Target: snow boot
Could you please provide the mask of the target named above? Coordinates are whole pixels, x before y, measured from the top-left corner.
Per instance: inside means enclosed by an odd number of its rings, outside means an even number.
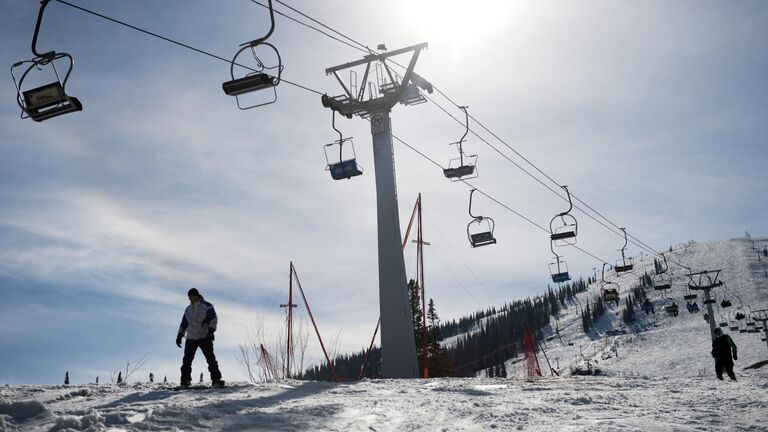
[[[183,389],[191,388],[190,387],[191,384],[188,382],[181,382],[179,387]]]
[[[215,388],[224,388],[225,386],[225,382],[222,380],[212,381],[212,387]]]

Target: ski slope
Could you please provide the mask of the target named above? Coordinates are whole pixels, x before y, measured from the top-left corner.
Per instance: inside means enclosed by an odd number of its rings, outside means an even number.
[[[768,309],[768,280],[754,250],[745,238],[718,242],[678,245],[667,255],[674,284],[665,299],[651,289],[647,294],[657,313],[648,315],[636,308],[637,322],[630,327],[621,320],[625,296],[643,273],[654,274],[653,257],[646,256],[644,260],[635,259],[635,270],[617,277],[614,272],[606,272],[606,280],[617,283],[622,287],[620,306],[610,305],[607,314],[596,323],[597,331],[586,336],[582,330],[578,303],[582,305],[600,294],[600,283],[591,284],[587,292],[578,294],[578,302],[565,309],[557,316],[561,336],[542,344],[553,368],[567,375],[574,368],[585,368],[588,361],[590,366],[599,368],[602,374],[624,376],[660,376],[675,377],[714,376],[714,365],[710,356],[711,342],[708,323],[703,318],[706,308],[702,303],[703,293],[697,300],[700,310],[698,314],[689,314],[685,307],[686,301],[682,297],[688,282],[686,266],[696,271],[721,269],[720,278],[728,288],[715,288],[712,293],[717,302],[714,306],[716,322],[741,305],[747,315],[750,306],[754,309]],[[768,346],[761,339],[765,333],[738,333],[723,327],[724,332],[731,335],[738,348],[739,358],[736,364],[737,375],[749,375],[768,376],[768,366],[762,369],[743,371],[744,367],[768,358]],[[525,364],[516,359],[507,362],[507,370],[522,376],[526,375]],[[667,316],[663,308],[675,301],[680,309],[678,317]],[[733,307],[719,309],[723,294],[733,303]],[[626,331],[621,336],[607,336],[610,330]],[[548,370],[545,359],[539,355],[542,371]],[[757,240],[758,244],[768,244],[768,240]]]
[[[598,331],[586,336],[582,331],[576,302],[558,315],[560,336],[544,344],[547,356],[563,376],[525,379],[521,359],[508,360],[507,370],[515,376],[508,378],[442,378],[426,380],[370,380],[341,384],[292,380],[254,384],[236,383],[225,389],[173,391],[161,384],[137,383],[118,385],[48,386],[0,386],[0,431],[178,431],[236,430],[259,431],[386,431],[421,430],[474,431],[496,430],[565,431],[641,431],[674,430],[768,431],[768,366],[744,371],[745,366],[768,359],[768,349],[757,333],[731,334],[740,350],[736,366],[737,382],[719,381],[714,377],[708,326],[700,314],[691,315],[682,307],[678,317],[669,317],[662,312],[666,300],[651,292],[657,313],[646,317],[638,311],[639,321],[628,328],[621,320],[621,308],[612,307],[598,324]],[[764,307],[768,304],[768,280],[754,250],[745,239],[679,246],[668,256],[676,279],[672,294],[681,306],[685,271],[673,261],[697,270],[723,268],[721,277],[729,287],[729,295],[738,296],[745,306]],[[635,275],[612,276],[622,287],[622,297],[644,269],[653,270],[652,258],[636,261]],[[584,367],[587,361],[600,375],[569,376],[572,369]],[[599,284],[578,295],[582,304],[599,292]],[[605,337],[607,330],[623,330],[628,334]],[[548,370],[543,355],[539,355],[543,370]],[[723,291],[714,292],[719,302]],[[733,297],[734,309],[741,303]]]

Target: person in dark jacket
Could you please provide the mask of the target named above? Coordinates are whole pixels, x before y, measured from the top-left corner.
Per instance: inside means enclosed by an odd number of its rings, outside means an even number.
[[[712,343],[712,355],[716,360],[715,368],[718,379],[722,380],[724,367],[731,380],[736,381],[736,377],[733,371],[734,362],[733,361],[738,359],[737,354],[737,348],[731,337],[729,335],[725,335],[719,327],[714,330],[715,338]]]
[[[214,353],[213,344],[214,336],[217,326],[217,315],[212,304],[204,300],[196,288],[192,288],[188,292],[190,304],[185,311],[177,334],[176,345],[181,348],[182,337],[186,336],[183,361],[181,368],[181,378],[180,383],[182,387],[189,387],[191,383],[191,365],[198,347],[202,350],[208,364],[211,380],[214,387],[223,387],[224,383],[221,379],[221,374]]]

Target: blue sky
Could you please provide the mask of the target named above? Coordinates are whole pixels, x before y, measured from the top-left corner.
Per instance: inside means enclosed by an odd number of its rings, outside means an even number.
[[[173,343],[189,287],[196,286],[218,308],[221,322],[217,347],[225,379],[241,378],[234,352],[259,320],[280,327],[289,260],[295,263],[324,336],[344,352],[367,345],[378,311],[374,178],[368,126],[362,119],[336,121],[346,136],[354,136],[358,159],[366,174],[349,181],[332,181],[324,168],[323,145],[337,138],[318,96],[283,83],[277,104],[243,112],[220,90],[229,73],[228,65],[53,2],[46,12],[38,48],[69,52],[76,60],[67,90],[83,102],[85,111],[39,123],[20,119],[10,74],[0,90],[0,313],[7,321],[0,329],[0,383],[58,383],[68,369],[75,383],[102,379],[127,356],[144,355],[149,362],[142,372],[177,379],[181,354]],[[649,245],[659,249],[691,239],[702,241],[765,233],[768,94],[767,5],[763,2],[598,2],[562,3],[478,1],[469,9],[464,1],[422,2],[293,2],[289,4],[372,47],[384,42],[391,49],[427,41],[429,45],[416,69],[532,162],[601,213]],[[400,144],[395,145],[401,221],[405,224],[418,192],[424,196],[427,288],[444,320],[543,291],[548,281],[549,245],[547,235],[491,201],[478,199],[475,210],[496,220],[498,245],[472,250],[466,241],[468,187],[447,181],[435,166]],[[116,4],[86,0],[72,2],[229,58],[241,43],[262,35],[267,23],[266,10],[248,1],[141,1]],[[361,53],[280,17],[271,41],[281,49],[285,79],[334,95],[342,91],[324,68],[361,58]],[[565,203],[472,135],[465,151],[479,154],[479,188],[543,226]],[[445,166],[463,129],[430,103],[393,109],[394,134]],[[2,0],[0,57],[7,66],[28,57],[38,2]],[[616,260],[623,240],[579,213],[579,246],[608,262]],[[601,263],[577,250],[563,250],[573,273],[586,276]],[[514,161],[521,160],[487,134],[482,135]],[[413,273],[413,251],[406,251],[406,264]]]

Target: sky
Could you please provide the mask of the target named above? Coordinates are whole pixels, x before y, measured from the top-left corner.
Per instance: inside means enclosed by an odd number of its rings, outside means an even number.
[[[0,327],[0,383],[58,383],[67,369],[73,382],[103,380],[126,359],[147,358],[141,373],[177,379],[182,354],[173,343],[189,287],[197,287],[219,312],[216,348],[225,379],[243,378],[236,359],[237,348],[262,325],[276,335],[283,323],[290,261],[295,265],[323,337],[338,352],[358,351],[370,341],[378,312],[375,186],[369,129],[366,120],[337,118],[337,127],[353,140],[363,176],[335,182],[325,170],[324,145],[338,138],[318,94],[282,82],[276,103],[242,112],[220,87],[229,78],[229,63],[165,42],[54,1],[47,8],[37,47],[70,53],[76,61],[66,89],[84,104],[83,111],[38,123],[20,118],[10,73],[0,89],[0,310],[7,324]],[[499,202],[477,195],[472,211],[495,219],[497,245],[471,249],[466,234],[469,186],[448,181],[433,163],[397,141],[394,147],[401,226],[405,226],[418,193],[423,197],[427,297],[432,298],[443,321],[543,292],[548,285],[551,255],[548,234],[510,211],[514,210],[544,228],[568,204],[513,164],[517,163],[550,187],[557,187],[520,158],[519,154],[605,217],[656,250],[692,239],[704,241],[765,234],[768,90],[767,5],[763,2],[603,2],[558,3],[489,1],[402,1],[387,2],[293,1],[286,3],[371,48],[383,42],[391,50],[423,42],[429,43],[415,70],[507,143],[470,124],[485,141],[470,134],[464,151],[478,155],[478,178],[471,182]],[[249,1],[140,1],[125,3],[71,0],[75,4],[229,59],[243,43],[265,34],[268,24],[267,10]],[[324,69],[362,58],[362,53],[278,15],[271,41],[281,52],[285,80],[334,96],[343,90]],[[432,103],[392,109],[393,134],[444,167],[456,154],[455,143],[465,129]],[[624,240],[577,210],[579,247],[595,256],[570,248],[561,249],[573,276],[588,276],[605,261],[614,264]],[[0,64],[32,59],[30,44],[39,3],[0,0]],[[459,119],[463,113],[436,92],[429,97]],[[415,271],[415,253],[410,247],[404,252],[409,278]],[[627,256],[639,255],[643,249],[630,243]],[[277,3],[276,9],[306,21]],[[204,369],[200,353],[193,370]],[[316,343],[308,357],[320,358]]]

